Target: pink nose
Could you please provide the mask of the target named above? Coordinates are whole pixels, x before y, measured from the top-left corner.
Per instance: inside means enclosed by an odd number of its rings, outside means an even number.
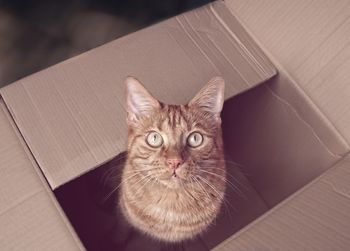
[[[175,170],[176,169],[181,165],[182,161],[181,159],[169,159],[168,158],[167,163],[170,168]]]

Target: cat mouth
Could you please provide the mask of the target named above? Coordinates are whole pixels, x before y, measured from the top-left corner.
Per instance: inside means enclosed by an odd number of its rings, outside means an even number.
[[[169,188],[173,189],[177,189],[181,188],[189,182],[184,178],[182,177],[177,173],[172,173],[165,176],[164,175],[162,179],[159,179],[159,180],[161,183]]]
[[[172,175],[167,175],[169,176],[165,178],[166,181],[171,183],[175,182],[178,183],[182,181],[184,181],[184,179],[180,177],[177,173],[173,172],[175,173],[170,174]]]
[[[160,179],[169,184],[178,183],[184,183],[186,181],[185,178],[181,177],[181,175],[180,175],[176,172],[171,172],[173,173],[164,174]]]

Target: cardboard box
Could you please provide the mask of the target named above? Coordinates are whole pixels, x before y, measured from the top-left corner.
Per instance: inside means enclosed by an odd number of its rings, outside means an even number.
[[[28,77],[1,89],[0,136],[0,250],[133,250],[146,249],[155,250],[177,250],[178,246],[164,246],[135,233],[125,235],[117,217],[97,199],[98,181],[113,166],[119,164],[125,150],[126,133],[123,79],[131,74],[141,79],[153,95],[168,103],[185,103],[213,76],[220,75],[227,81],[226,100],[222,116],[227,164],[232,181],[239,189],[228,189],[226,205],[213,227],[199,238],[180,247],[184,250],[324,250],[346,250],[350,245],[350,160],[348,156],[350,131],[347,126],[350,121],[349,100],[348,42],[350,37],[348,21],[349,5],[344,1],[284,1],[255,1],[229,0],[219,1],[160,23],[100,47]]]

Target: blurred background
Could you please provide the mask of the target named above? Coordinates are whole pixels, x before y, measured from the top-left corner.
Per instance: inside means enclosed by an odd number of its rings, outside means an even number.
[[[213,0],[0,0],[0,87],[71,57],[137,30],[183,12],[201,6]]]

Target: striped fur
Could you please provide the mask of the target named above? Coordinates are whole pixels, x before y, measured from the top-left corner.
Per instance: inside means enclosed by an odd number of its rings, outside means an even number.
[[[177,242],[193,238],[207,229],[219,213],[225,191],[225,183],[226,177],[221,130],[221,120],[215,119],[213,114],[194,104],[186,105],[168,105],[158,102],[148,114],[138,119],[137,123],[129,123],[128,148],[128,154],[126,164],[123,171],[119,203],[122,213],[130,224],[137,229],[154,238],[168,242]],[[166,159],[170,156],[182,157],[183,163],[177,170],[178,179],[172,179],[172,173],[166,164]],[[150,131],[156,131],[163,137],[164,143],[160,148],[152,148],[146,142],[146,137]],[[200,132],[204,137],[203,143],[197,148],[190,148],[186,142],[187,136],[194,131]]]

